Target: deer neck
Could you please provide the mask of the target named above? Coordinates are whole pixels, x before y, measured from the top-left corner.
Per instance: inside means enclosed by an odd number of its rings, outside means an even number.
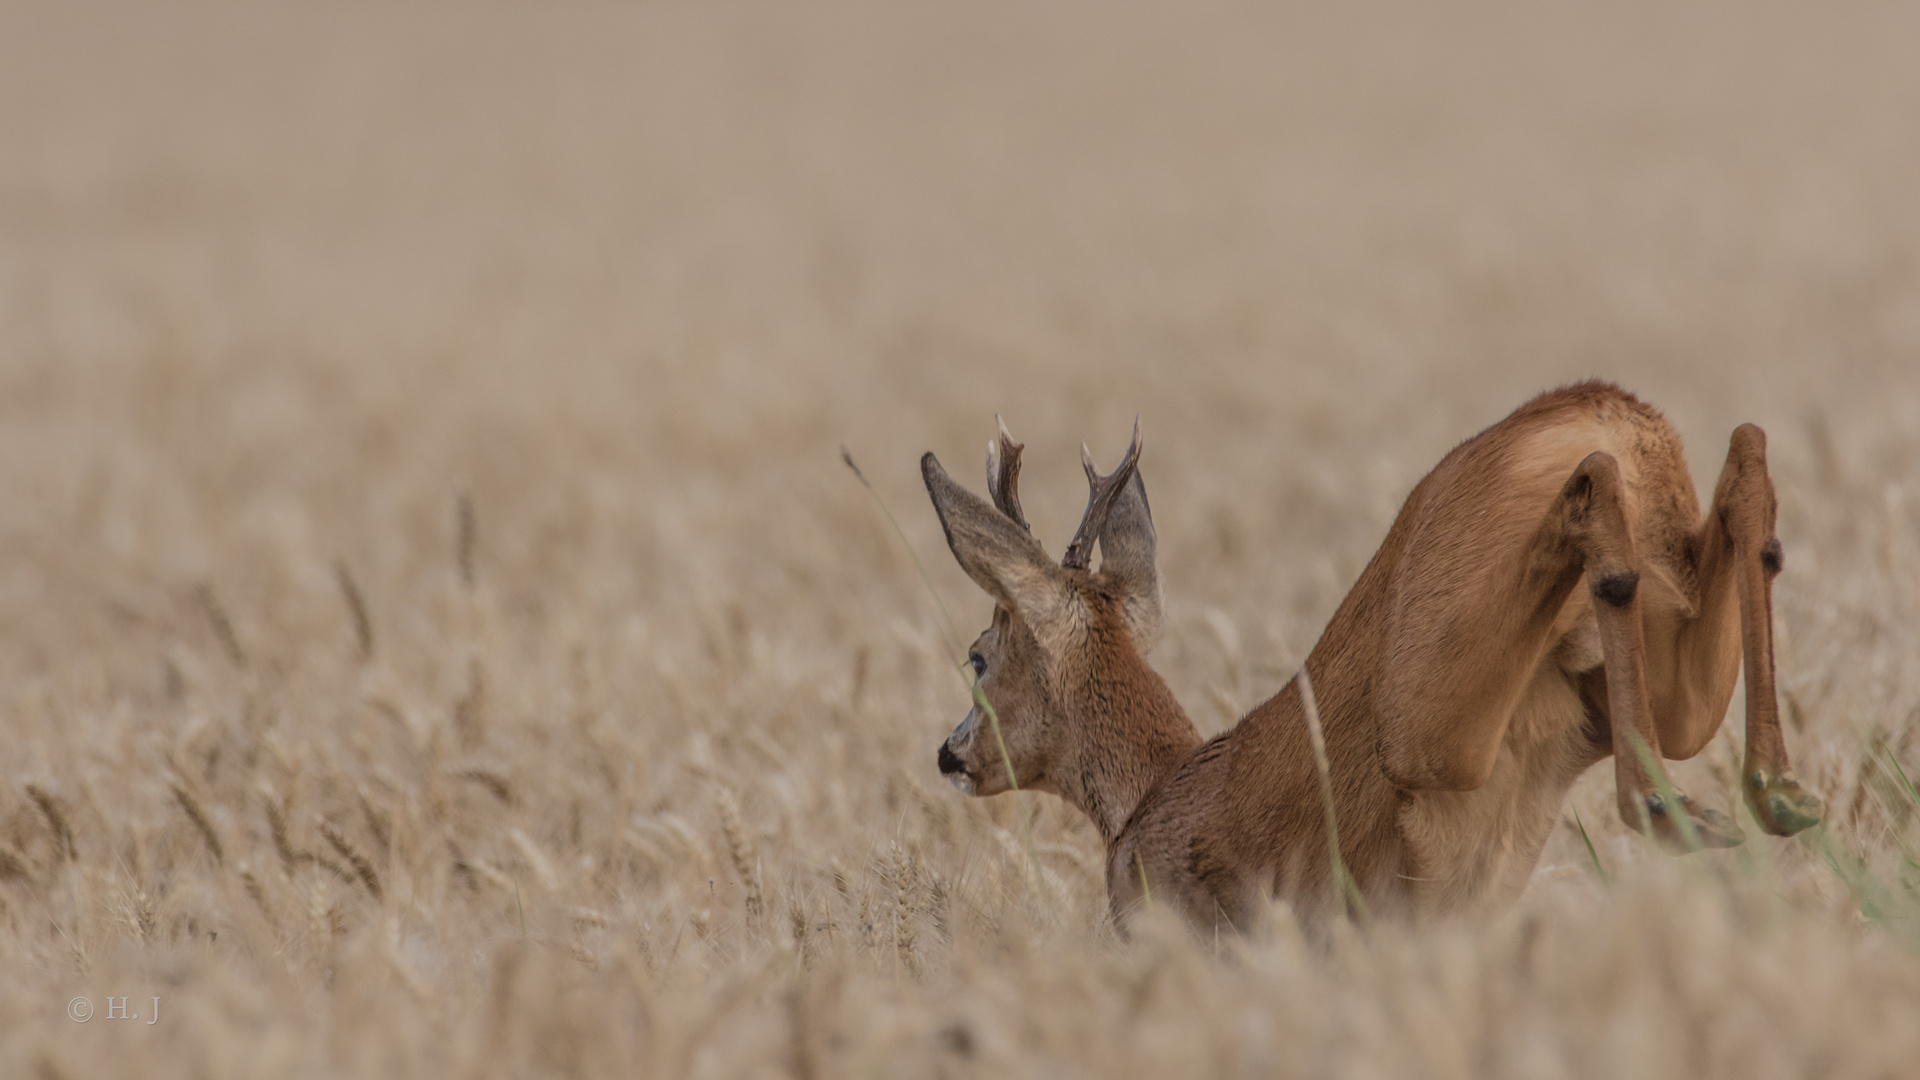
[[[1145,798],[1199,747],[1202,739],[1164,681],[1123,636],[1089,667],[1073,692],[1072,728],[1079,736],[1055,765],[1052,785],[1065,801],[1089,815],[1109,848]]]

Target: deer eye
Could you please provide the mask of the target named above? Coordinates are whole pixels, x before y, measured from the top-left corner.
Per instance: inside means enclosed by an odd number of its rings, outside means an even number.
[[[985,658],[976,652],[969,655],[969,661],[977,678],[983,678],[986,671],[987,665]]]

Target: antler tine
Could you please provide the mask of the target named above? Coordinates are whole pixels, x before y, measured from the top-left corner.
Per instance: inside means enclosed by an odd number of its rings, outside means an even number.
[[[1142,446],[1140,418],[1136,416],[1131,443],[1120,465],[1110,474],[1104,477],[1099,475],[1090,450],[1083,444],[1083,464],[1090,487],[1089,501],[1081,523],[1062,560],[1063,567],[1086,570],[1090,565],[1093,547],[1102,530],[1114,501],[1130,481],[1136,469]]]
[[[1018,480],[1024,443],[1015,442],[1001,417],[996,413],[997,441],[989,443],[987,457],[988,489],[993,502],[1001,512],[1030,533],[1032,529],[1024,516],[1018,496]]]

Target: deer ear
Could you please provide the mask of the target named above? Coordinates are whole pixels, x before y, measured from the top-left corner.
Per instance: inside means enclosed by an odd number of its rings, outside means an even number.
[[[1157,572],[1156,535],[1141,475],[1137,468],[1126,487],[1114,501],[1099,535],[1101,555],[1100,572],[1119,587],[1129,631],[1143,656],[1158,642],[1163,623],[1161,588]]]
[[[1001,605],[1020,615],[1044,643],[1065,616],[1071,594],[1060,572],[1036,539],[1000,510],[954,481],[929,451],[921,460],[923,478],[952,552],[967,575]]]

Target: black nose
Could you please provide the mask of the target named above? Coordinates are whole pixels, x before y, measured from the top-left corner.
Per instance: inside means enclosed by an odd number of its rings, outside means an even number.
[[[942,775],[948,775],[964,772],[965,768],[964,764],[951,750],[947,744],[943,742],[940,747],[938,755],[938,764]]]

